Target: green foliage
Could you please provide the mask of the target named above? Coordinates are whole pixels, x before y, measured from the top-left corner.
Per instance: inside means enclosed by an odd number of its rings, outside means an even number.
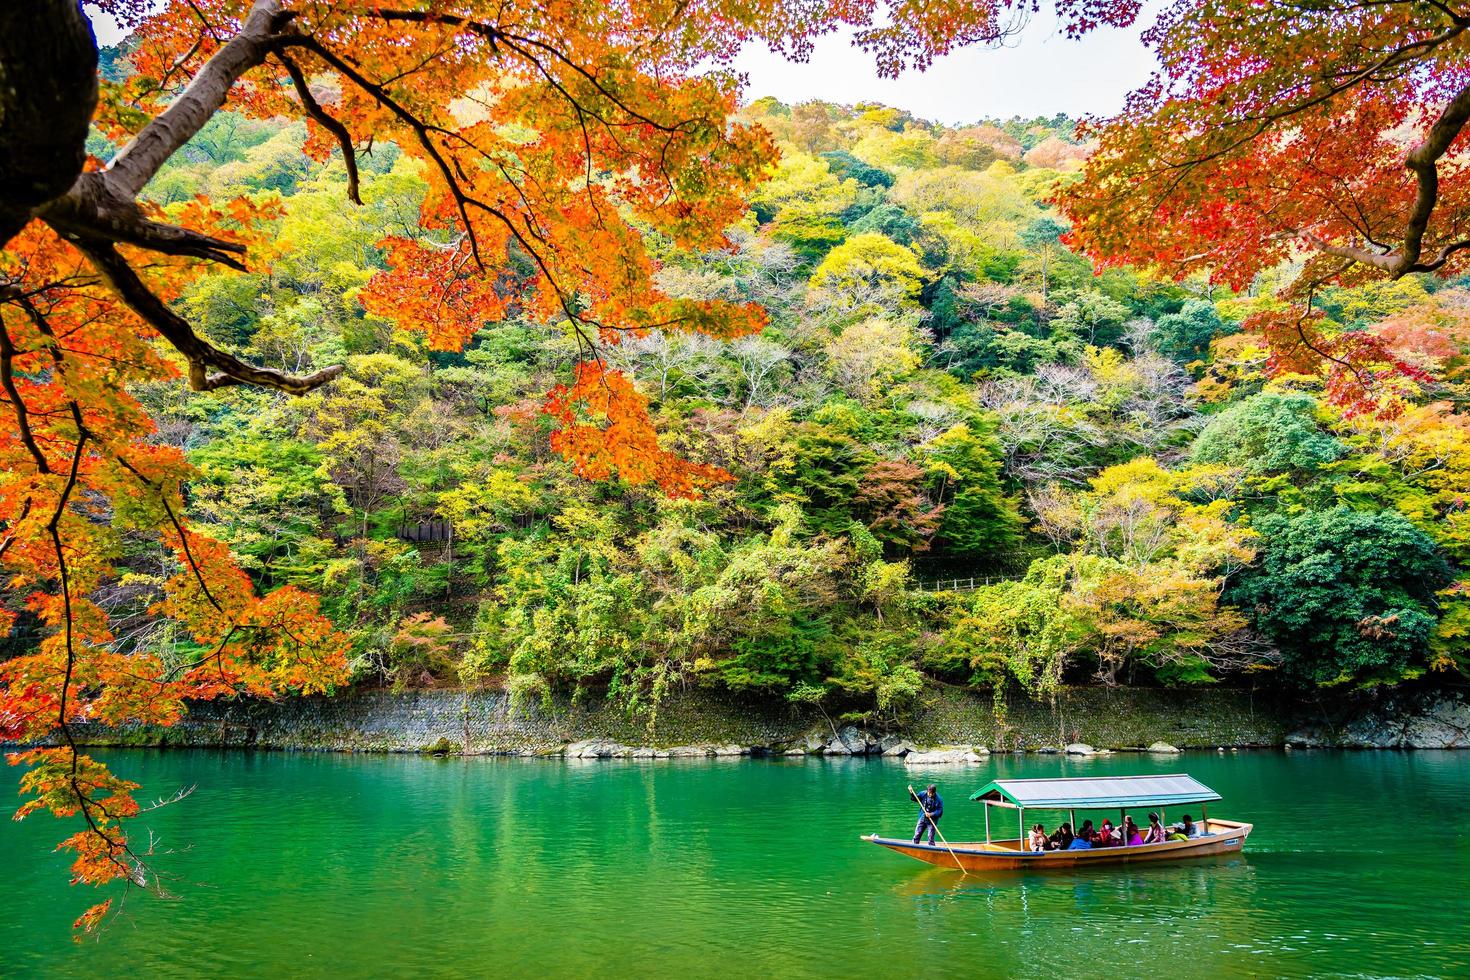
[[[945,504],[936,542],[947,552],[964,556],[982,565],[995,563],[1020,543],[1022,523],[1015,500],[1005,494],[1002,487],[1002,464],[999,447],[988,429],[961,422],[927,444],[925,462],[928,479],[937,499]]]
[[[1081,624],[1061,607],[1062,584],[1038,566],[1024,580],[1002,583],[976,590],[971,596],[966,610],[958,617],[928,662],[933,668],[952,674],[967,670],[970,683],[999,687],[1013,679],[1035,696],[1057,692],[1069,660],[1086,637]]]
[[[945,275],[935,284],[929,295],[927,304],[930,312],[930,325],[935,332],[947,336],[963,323],[962,318],[964,303],[958,292],[956,280],[953,276]]]
[[[873,704],[877,715],[888,720],[896,720],[915,705],[923,689],[924,677],[916,665],[919,642],[917,631],[850,631],[841,638],[843,654],[837,661],[838,675],[828,679],[833,689],[850,699]]]
[[[851,179],[841,179],[832,172],[825,161],[799,152],[784,156],[774,175],[757,193],[753,202],[758,220],[771,223],[771,233],[777,240],[788,243],[804,258],[817,259],[847,236],[839,216],[856,200],[858,183]]]
[[[1470,672],[1470,587],[1470,583],[1462,580],[1439,594],[1442,615],[1435,633],[1430,641],[1430,668],[1442,672],[1453,671],[1463,674]]]
[[[1276,474],[1310,475],[1343,455],[1344,449],[1340,441],[1324,430],[1318,421],[1318,405],[1312,397],[1303,393],[1263,392],[1229,407],[1214,417],[1200,433],[1193,446],[1192,457],[1197,462],[1229,465],[1253,476]]]
[[[895,180],[892,174],[882,169],[863,162],[844,149],[821,153],[820,157],[827,162],[829,169],[840,179],[850,178],[867,187],[889,188]]]
[[[1069,359],[1071,352],[1050,339],[1035,336],[1027,330],[1002,324],[981,323],[966,324],[956,329],[950,338],[950,347],[955,356],[948,366],[957,376],[968,380],[983,375],[998,374],[1030,374],[1039,366]]]
[[[796,615],[770,622],[758,633],[738,637],[732,644],[733,656],[721,662],[716,675],[730,690],[778,692],[819,681],[833,652],[830,627],[826,622]]]
[[[923,231],[919,221],[902,208],[890,202],[884,202],[873,206],[849,225],[850,231],[855,235],[870,233],[876,233],[905,246],[913,245]]]
[[[1060,236],[1068,230],[1067,223],[1048,215],[1036,219],[1026,226],[1020,234],[1019,239],[1022,245],[1030,250],[1039,252],[1048,249],[1054,249],[1060,247]]]
[[[783,488],[779,496],[800,502],[812,528],[823,533],[838,534],[852,521],[852,507],[862,482],[862,474],[874,459],[872,452],[852,438],[822,426],[806,425],[798,432],[788,461],[781,471]]]
[[[1155,321],[1152,333],[1153,344],[1162,354],[1184,364],[1199,360],[1208,353],[1211,342],[1218,337],[1225,336],[1237,331],[1238,325],[1222,320],[1214,304],[1203,300],[1189,300],[1178,312],[1165,315]]]
[[[1076,341],[1095,347],[1114,346],[1122,339],[1123,327],[1131,313],[1129,307],[1097,290],[1090,290],[1081,294],[1063,306],[1052,323],[1053,334],[1059,338]]]
[[[194,515],[219,529],[222,537],[243,560],[242,565],[268,583],[315,586],[334,552],[325,524],[349,510],[341,488],[323,472],[321,454],[310,443],[273,437],[254,425],[236,438],[215,440],[200,448],[193,458],[201,476],[193,487]]]
[[[1231,591],[1231,598],[1253,614],[1257,626],[1279,646],[1285,658],[1284,670],[1296,678],[1319,685],[1368,684],[1403,679],[1424,666],[1435,625],[1434,593],[1448,583],[1450,570],[1430,539],[1403,517],[1393,512],[1364,513],[1338,507],[1294,516],[1275,514],[1264,516],[1257,525],[1264,544],[1261,566],[1244,574]]]

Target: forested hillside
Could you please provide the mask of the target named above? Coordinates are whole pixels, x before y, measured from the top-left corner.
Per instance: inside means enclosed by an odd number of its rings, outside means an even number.
[[[1470,653],[1464,563],[1470,562],[1470,426],[1452,407],[1464,394],[1470,296],[1457,282],[1415,277],[1324,293],[1331,331],[1369,331],[1442,382],[1403,382],[1383,411],[1332,407],[1316,375],[1268,374],[1264,342],[1237,327],[1249,313],[1272,308],[1289,266],[1239,296],[1201,279],[1174,284],[1135,269],[1095,270],[1063,243],[1067,225],[1046,202],[1075,176],[1088,152],[1064,117],[945,128],[883,106],[785,105],[761,99],[743,113],[775,134],[782,158],[731,235],[734,251],[690,255],[665,242],[659,284],[673,296],[755,303],[769,312],[763,332],[731,341],[656,330],[603,349],[648,402],[663,447],[731,476],[689,496],[580,477],[553,448],[544,392],[573,381],[577,336],[549,336],[527,309],[481,325],[461,354],[431,351],[429,334],[364,307],[358,292],[385,267],[384,236],[435,243],[417,218],[425,187],[416,164],[382,143],[360,158],[362,207],[346,203],[341,157],[320,165],[304,154],[305,126],[220,113],[146,191],[167,212],[246,194],[274,219],[279,256],[268,273],[213,272],[190,285],[175,304],[210,340],[293,375],[344,361],[345,375],[302,398],[240,386],[194,395],[161,381],[144,395],[164,441],[184,448],[199,474],[188,490],[194,519],[234,550],[262,590],[292,583],[321,596],[324,611],[352,637],[355,681],[397,685],[505,683],[526,697],[569,688],[648,711],[671,685],[692,684],[821,704],[826,711],[898,714],[931,678],[1042,694],[1065,682],[1201,684],[1265,672],[1255,683],[1289,686],[1378,684],[1464,668]],[[142,538],[105,602],[127,642],[184,663],[198,653],[188,638],[145,613],[171,569]],[[992,578],[972,591],[924,591],[925,582]]]

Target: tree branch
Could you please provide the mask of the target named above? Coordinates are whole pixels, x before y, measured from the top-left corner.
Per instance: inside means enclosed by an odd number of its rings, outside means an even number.
[[[66,192],[81,172],[86,158],[85,141],[98,96],[97,49],[90,25],[76,0],[30,0],[0,3],[0,248],[28,223],[35,208]]]
[[[1438,200],[1438,176],[1437,163],[1470,119],[1470,85],[1466,85],[1449,103],[1431,128],[1425,139],[1408,154],[1405,164],[1416,175],[1418,188],[1415,201],[1407,221],[1399,268],[1393,271],[1396,277],[1405,274],[1418,264],[1422,250],[1423,237]]]
[[[354,146],[349,132],[344,124],[326,112],[310,90],[308,82],[300,67],[285,52],[277,52],[276,57],[283,64],[291,78],[304,108],[310,117],[336,137],[342,152],[347,178],[347,195],[357,206],[362,204],[359,189],[359,175]]]
[[[342,373],[343,365],[332,365],[307,376],[295,376],[249,363],[218,349],[194,333],[192,326],[149,290],[133,269],[110,244],[80,243],[80,247],[119,296],[188,360],[190,385],[195,390],[206,391],[239,384],[250,384],[296,395],[304,394],[328,382]]]
[[[121,193],[106,173],[82,173],[67,193],[38,209],[35,213],[64,237],[74,242],[90,241],[103,244],[121,242],[172,255],[185,255],[211,260],[245,272],[245,266],[236,256],[246,253],[245,246],[190,229],[150,220],[132,197]]]
[[[1422,261],[1424,236],[1438,202],[1439,184],[1437,164],[1470,120],[1470,85],[1467,85],[1449,102],[1425,137],[1406,157],[1405,166],[1415,174],[1418,186],[1416,196],[1405,223],[1401,247],[1397,249],[1372,250],[1368,248],[1330,243],[1309,230],[1293,229],[1289,233],[1300,238],[1322,253],[1372,267],[1396,279],[1411,273],[1437,271],[1457,252],[1470,248],[1470,241],[1456,241],[1443,245],[1431,260]]]
[[[30,453],[40,473],[49,474],[51,470],[46,458],[37,445],[29,421],[29,413],[14,380],[13,361],[17,351],[4,324],[0,321],[0,384],[13,407],[19,436],[22,442]]]
[[[281,12],[280,0],[257,0],[238,33],[207,61],[176,100],[163,112],[146,125],[113,159],[105,172],[113,187],[130,197],[137,195],[167,159],[192,138],[223,105],[233,84],[249,70],[261,64],[274,48],[276,31],[295,14]]]

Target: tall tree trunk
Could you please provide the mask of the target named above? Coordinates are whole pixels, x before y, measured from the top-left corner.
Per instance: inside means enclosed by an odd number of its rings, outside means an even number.
[[[67,192],[83,170],[87,133],[98,98],[98,51],[93,31],[77,0],[8,0],[0,4],[0,246],[4,246],[28,223],[35,209]]]

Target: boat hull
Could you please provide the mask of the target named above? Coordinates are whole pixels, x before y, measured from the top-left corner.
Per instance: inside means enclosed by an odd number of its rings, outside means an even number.
[[[1078,869],[1096,866],[1196,859],[1240,852],[1253,824],[1211,819],[1211,834],[1193,839],[1127,847],[1114,847],[1071,851],[1030,852],[1019,848],[1016,840],[985,842],[953,842],[950,846],[914,844],[909,840],[883,838],[876,835],[865,835],[862,839],[929,864],[965,871],[1010,870],[1049,870]]]

